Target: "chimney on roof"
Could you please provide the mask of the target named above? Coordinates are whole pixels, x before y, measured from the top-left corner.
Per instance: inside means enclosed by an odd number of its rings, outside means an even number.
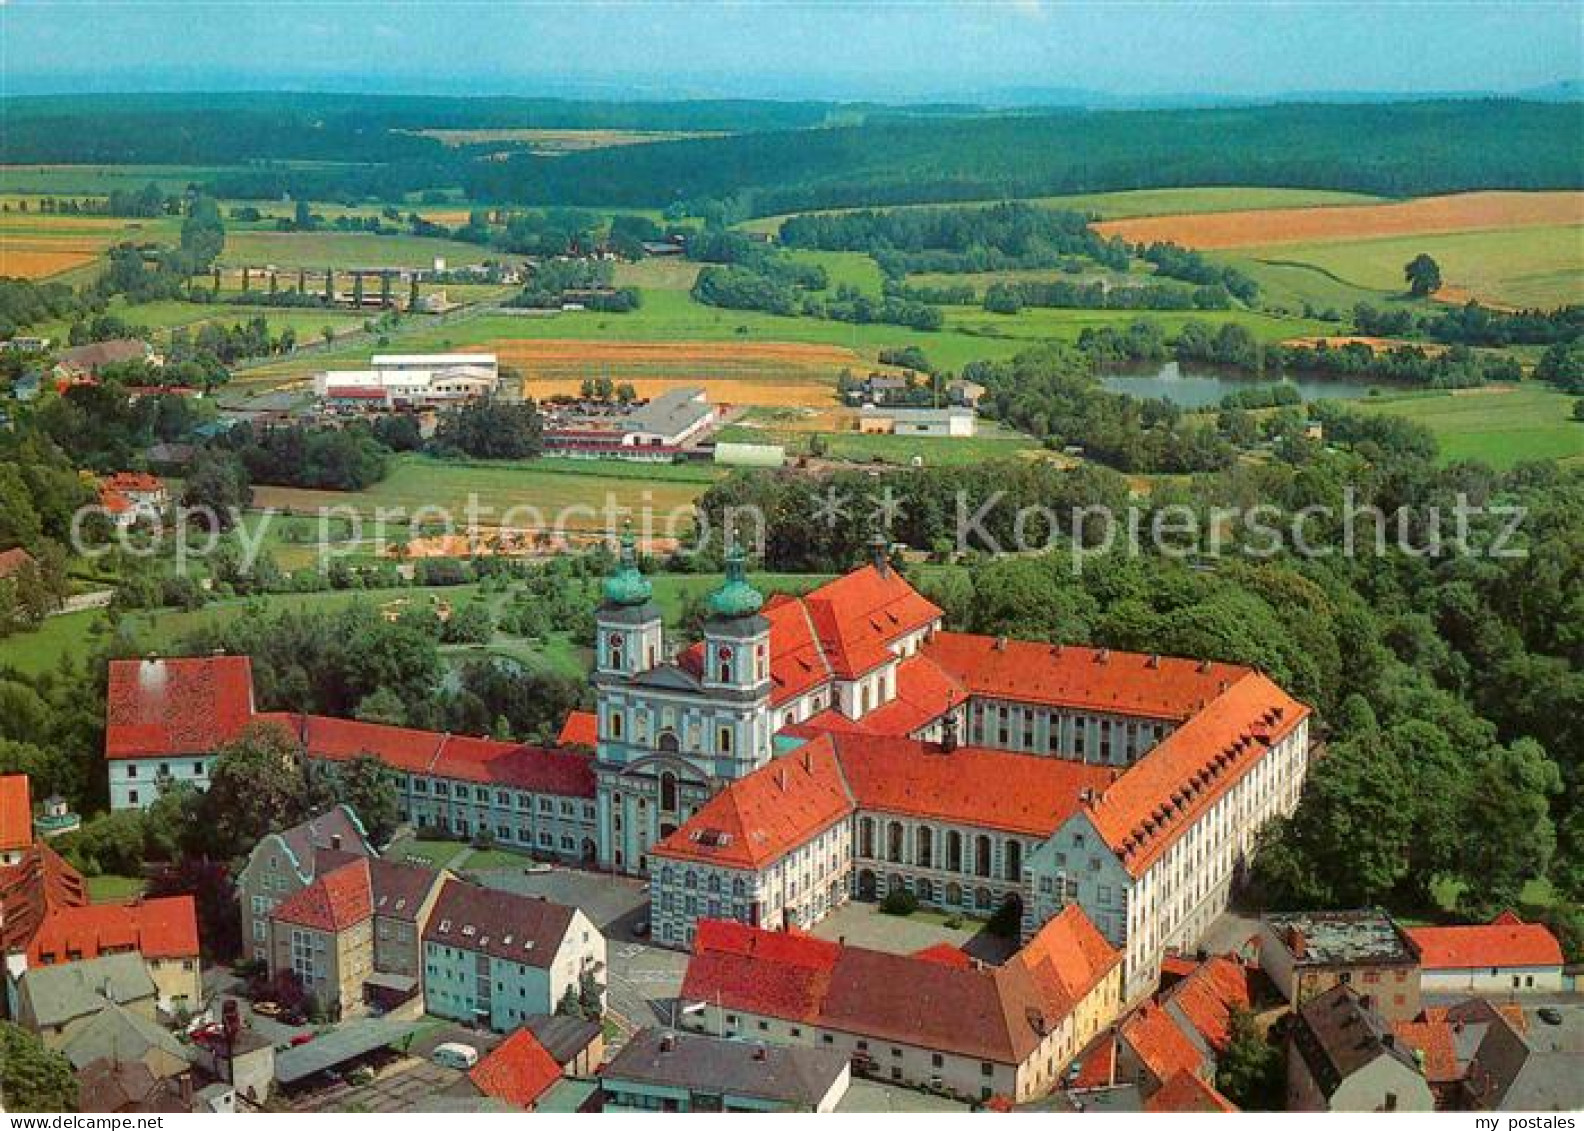
[[[1211,662],[1207,659],[1201,659],[1198,664],[1198,672],[1203,673],[1210,671]]]
[[[1156,653],[1151,653],[1147,659],[1146,663],[1146,667],[1152,669],[1158,669],[1160,664],[1160,656]]]
[[[1287,931],[1287,943],[1290,950],[1296,958],[1301,959],[1306,958],[1306,939],[1303,931],[1295,924],[1290,924]]]
[[[1008,644],[1008,638],[1004,635],[1000,635],[995,638],[993,646],[994,650],[998,652],[1002,652],[1006,651]]]
[[[1109,648],[1101,648],[1096,652],[1095,661],[1100,664],[1107,664],[1109,661]]]

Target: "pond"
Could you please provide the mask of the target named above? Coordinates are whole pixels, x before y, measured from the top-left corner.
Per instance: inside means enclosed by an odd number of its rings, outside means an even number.
[[[1217,406],[1226,394],[1241,390],[1275,384],[1279,379],[1246,376],[1206,367],[1184,366],[1174,360],[1155,367],[1134,371],[1118,371],[1101,377],[1101,384],[1108,390],[1141,399],[1164,398],[1186,409]],[[1367,382],[1340,378],[1299,377],[1280,379],[1282,383],[1295,385],[1304,401],[1324,399],[1360,399],[1383,386],[1378,382]]]

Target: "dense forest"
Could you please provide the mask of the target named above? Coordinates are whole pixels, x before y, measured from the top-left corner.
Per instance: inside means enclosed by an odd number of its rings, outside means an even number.
[[[469,167],[467,189],[475,198],[616,205],[664,205],[677,201],[732,200],[739,215],[768,215],[809,209],[978,199],[1185,185],[1278,185],[1356,190],[1392,195],[1412,195],[1475,188],[1559,188],[1584,186],[1584,152],[1570,141],[1584,126],[1584,105],[1470,101],[1359,105],[1290,105],[1195,111],[1080,112],[878,123],[820,130],[774,131],[573,154],[552,159],[524,156]]]
[[[1491,100],[1349,105],[1296,104],[1196,110],[979,112],[963,107],[884,108],[820,103],[732,102],[667,103],[274,94],[16,98],[4,100],[8,128],[0,152],[5,163],[128,163],[237,166],[207,179],[211,191],[230,197],[396,198],[406,192],[462,187],[474,201],[662,207],[686,202],[698,214],[772,214],[825,207],[935,202],[1184,185],[1306,186],[1408,195],[1476,188],[1562,188],[1584,186],[1584,152],[1571,142],[1584,128],[1584,104]],[[419,130],[509,128],[692,130],[715,136],[544,156],[528,153],[521,141],[475,140],[451,147]]]

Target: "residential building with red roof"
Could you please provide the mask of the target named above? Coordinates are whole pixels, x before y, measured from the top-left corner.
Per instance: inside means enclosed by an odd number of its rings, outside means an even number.
[[[23,774],[0,775],[0,867],[10,866],[20,862],[23,852],[33,844],[33,817],[29,777]]]
[[[1055,1088],[1072,1057],[1121,1009],[1121,957],[1074,906],[1057,918],[1000,968],[943,962],[931,956],[909,956],[832,943],[798,933],[766,931],[719,919],[700,922],[683,987],[684,1023],[701,1031],[777,1043],[807,1044],[837,1050],[877,1077],[915,1086],[944,1088],[972,1101],[1002,1094],[1023,1103]]]
[[[129,528],[144,520],[157,520],[169,505],[169,495],[166,485],[159,477],[145,473],[131,472],[119,472],[106,477],[98,483],[99,504],[115,526]]]
[[[1557,937],[1543,924],[1527,923],[1508,910],[1486,924],[1407,928],[1405,932],[1420,953],[1421,987],[1425,992],[1554,993],[1563,990],[1563,956]]]
[[[376,854],[356,813],[347,805],[337,805],[292,827],[265,835],[253,848],[235,878],[241,917],[241,936],[244,948],[255,961],[268,962],[271,957],[270,917],[276,908],[311,884],[322,871],[357,857],[369,857]]]
[[[0,946],[3,950],[9,995],[14,996],[15,984],[28,969],[77,962],[124,952],[138,953],[156,988],[158,1007],[168,1012],[193,1008],[201,1001],[200,953],[195,904],[191,896],[177,896],[110,904],[90,904],[81,875],[42,841],[25,850],[17,863],[0,869]]]

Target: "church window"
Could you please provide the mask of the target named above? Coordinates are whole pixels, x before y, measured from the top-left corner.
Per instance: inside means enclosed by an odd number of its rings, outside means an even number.
[[[610,734],[613,739],[620,739],[623,734],[623,715],[618,711],[613,711],[610,716]]]
[[[732,731],[730,727],[724,726],[719,728],[718,737],[718,753],[729,755],[732,751]]]

